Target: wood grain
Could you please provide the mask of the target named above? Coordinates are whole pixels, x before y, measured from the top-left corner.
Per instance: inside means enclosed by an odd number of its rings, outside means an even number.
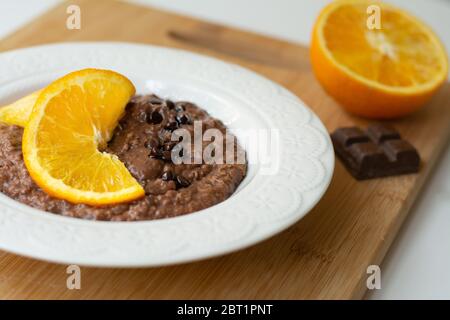
[[[65,266],[42,262],[0,252],[0,298],[41,299],[104,299],[132,298],[145,299],[266,299],[336,299],[361,298],[365,292],[366,270],[368,265],[380,263],[425,180],[433,167],[450,134],[450,87],[448,83],[426,108],[412,116],[391,123],[418,148],[423,158],[421,174],[360,182],[354,181],[337,160],[334,177],[330,187],[323,199],[306,218],[282,233],[251,248],[221,257],[200,262],[162,268],[140,269],[114,269],[82,268],[82,288],[78,291],[71,291],[66,288]],[[330,131],[341,125],[368,125],[366,121],[343,112],[334,101],[325,94],[312,75],[307,48],[281,41],[125,3],[103,0],[89,1],[73,1],[82,7],[82,30],[65,29],[66,3],[60,5],[0,42],[0,51],[59,41],[86,41],[111,40],[148,43],[181,48],[198,52],[242,65],[270,78],[291,90],[304,100],[322,119]]]

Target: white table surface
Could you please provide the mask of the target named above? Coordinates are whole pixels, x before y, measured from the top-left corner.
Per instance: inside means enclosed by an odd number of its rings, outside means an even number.
[[[450,145],[441,157],[438,165],[413,208],[381,267],[382,275],[382,289],[370,292],[367,298],[374,299],[450,299]],[[329,0],[169,0],[131,0],[138,3],[162,8],[220,23],[245,29],[304,44],[308,44],[313,21],[320,9]],[[0,0],[0,39],[45,11],[59,1],[56,0]],[[450,0],[390,0],[396,4],[405,8],[420,17],[433,27],[449,49],[450,47]]]

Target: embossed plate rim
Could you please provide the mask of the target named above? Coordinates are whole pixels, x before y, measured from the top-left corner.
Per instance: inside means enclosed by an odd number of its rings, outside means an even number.
[[[247,69],[212,58],[180,50],[147,45],[113,42],[80,42],[45,45],[0,53],[0,98],[9,94],[8,83],[23,81],[23,87],[27,87],[27,79],[37,77],[49,70],[61,72],[86,67],[110,68],[126,74],[126,69],[141,73],[162,70],[181,77],[189,77],[195,82],[208,84],[210,89],[221,95],[227,94],[246,102],[241,108],[251,107],[267,120],[270,127],[279,129],[282,146],[278,155],[270,155],[283,158],[283,165],[275,176],[262,176],[257,172],[255,182],[250,183],[234,196],[220,204],[193,214],[162,220],[139,222],[97,222],[74,219],[46,213],[26,206],[0,194],[0,249],[34,258],[59,263],[106,267],[132,267],[161,266],[193,261],[221,255],[245,248],[268,238],[285,229],[306,215],[324,194],[330,183],[334,168],[334,154],[330,138],[322,122],[300,99],[279,85]],[[276,112],[281,104],[284,113]]]

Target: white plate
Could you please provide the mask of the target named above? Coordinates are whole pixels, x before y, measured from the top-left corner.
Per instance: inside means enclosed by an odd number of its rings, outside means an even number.
[[[241,67],[210,58],[178,50],[152,46],[121,43],[67,43],[23,49],[0,54],[0,105],[10,102],[44,85],[68,72],[88,67],[112,69],[128,76],[135,84],[139,93],[153,92],[166,97],[193,101],[224,122],[241,138],[238,129],[260,128],[278,130],[280,139],[279,151],[267,155],[264,159],[270,164],[280,162],[277,173],[267,174],[267,164],[256,163],[249,166],[249,174],[232,197],[218,205],[192,214],[163,220],[140,222],[100,222],[79,220],[35,210],[0,194],[0,249],[39,259],[68,264],[119,267],[158,266],[191,261],[228,253],[257,243],[283,230],[303,217],[320,199],[329,185],[334,167],[334,154],[327,131],[318,118],[294,95],[275,83]]]

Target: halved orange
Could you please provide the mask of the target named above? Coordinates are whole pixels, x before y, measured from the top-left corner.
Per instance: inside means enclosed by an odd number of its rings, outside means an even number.
[[[24,132],[22,147],[25,163],[33,180],[50,195],[74,203],[82,203],[92,205],[116,204],[133,200],[143,196],[144,191],[140,184],[134,179],[125,166],[116,156],[103,151],[111,137],[114,129],[124,112],[127,103],[136,91],[133,84],[124,76],[112,71],[92,69],[87,69],[71,73],[57,80],[44,89],[36,101]]]
[[[34,105],[38,97],[42,90],[38,90],[20,99],[9,105],[0,108],[0,122],[6,123],[12,125],[16,125],[21,127],[25,127],[28,122],[31,113]]]
[[[393,118],[409,114],[424,105],[447,79],[448,67],[447,55],[443,46],[433,31],[422,22],[400,9],[377,1],[353,0],[336,0],[323,9],[315,23],[311,47],[311,58],[313,69],[319,81],[330,95],[334,97],[344,108],[355,114],[371,118]],[[368,25],[368,20],[380,13],[380,29],[375,25]]]

